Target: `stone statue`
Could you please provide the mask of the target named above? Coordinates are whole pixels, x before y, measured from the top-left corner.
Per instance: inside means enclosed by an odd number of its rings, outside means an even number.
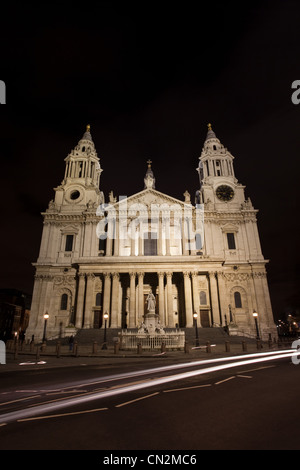
[[[156,301],[151,289],[147,297],[147,301],[148,305],[147,307],[148,311],[155,311]]]

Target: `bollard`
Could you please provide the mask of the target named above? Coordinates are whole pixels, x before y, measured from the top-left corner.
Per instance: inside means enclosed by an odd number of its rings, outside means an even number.
[[[97,349],[98,344],[95,340],[93,344],[93,348],[92,352],[93,354],[97,354],[98,347]]]
[[[230,343],[231,342],[227,341],[225,343],[225,350],[226,352],[230,352]]]
[[[189,354],[190,353],[190,349],[189,344],[186,340],[185,343],[184,350],[186,354]]]
[[[257,349],[261,349],[262,347],[261,340],[257,340],[256,344],[257,342]]]
[[[31,341],[30,346],[30,352],[33,352],[34,350],[35,345],[33,341]]]
[[[269,349],[271,349],[273,344],[272,339],[269,339],[268,341]]]
[[[117,340],[115,343],[114,341],[114,354],[118,354],[119,352],[120,344]]]
[[[207,353],[211,353],[211,345],[209,341],[206,343],[206,351]]]
[[[56,352],[57,358],[60,358],[60,350],[61,344],[59,340],[56,345]]]
[[[166,344],[163,342],[162,341],[161,348],[161,353],[167,352],[166,351]]]
[[[139,343],[137,345],[137,352],[138,354],[142,354],[142,345],[143,344]]]
[[[244,341],[242,341],[242,347],[243,351],[247,351],[247,343]]]
[[[44,341],[41,346],[41,352],[45,352],[46,347],[46,343]]]
[[[78,345],[77,341],[74,341],[73,349],[73,353],[75,357],[78,357]]]

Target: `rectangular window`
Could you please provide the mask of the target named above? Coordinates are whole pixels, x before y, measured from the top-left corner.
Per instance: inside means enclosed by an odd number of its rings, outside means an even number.
[[[236,249],[236,246],[234,233],[227,233],[227,239],[228,245],[228,249],[232,250]]]
[[[154,236],[154,234],[150,232],[148,232],[148,238],[145,238],[144,241],[144,256],[156,256],[157,254],[157,239],[155,238],[151,238],[151,235]]]
[[[72,251],[73,247],[73,240],[74,236],[72,235],[66,235],[66,238],[65,251],[70,252]]]
[[[196,234],[195,237],[196,246],[196,250],[201,250],[203,248],[201,236],[200,234]]]

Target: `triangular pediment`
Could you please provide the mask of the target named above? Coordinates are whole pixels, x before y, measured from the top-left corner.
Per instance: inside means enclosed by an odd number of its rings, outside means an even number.
[[[173,206],[177,205],[178,207],[182,209],[188,205],[188,206],[192,207],[190,203],[185,202],[151,188],[147,188],[140,192],[132,195],[126,198],[122,199],[114,204],[115,208],[123,209],[121,207],[127,205],[128,210],[131,205],[135,205],[139,204],[143,205],[148,208],[156,205],[161,206],[165,204]]]

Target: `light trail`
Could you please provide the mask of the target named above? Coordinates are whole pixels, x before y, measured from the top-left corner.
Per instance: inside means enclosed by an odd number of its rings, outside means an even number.
[[[269,352],[253,353],[249,354],[226,357],[203,360],[194,361],[186,363],[177,364],[166,366],[148,369],[144,369],[141,371],[130,372],[103,377],[99,380],[91,382],[87,380],[88,381],[77,383],[79,382],[72,382],[72,384],[67,387],[60,388],[60,390],[67,390],[68,388],[75,387],[79,388],[88,385],[93,385],[110,382],[116,381],[121,379],[125,379],[135,377],[161,372],[167,372],[173,370],[177,370],[181,368],[186,368],[211,364],[222,362],[228,362],[246,358],[252,358],[287,353],[291,353],[291,349],[286,350]]]
[[[229,364],[223,364],[196,370],[184,372],[169,376],[155,379],[151,378],[144,382],[126,385],[122,387],[94,393],[79,397],[70,398],[63,401],[41,405],[37,405],[33,408],[20,410],[4,414],[0,416],[0,424],[19,420],[38,415],[45,414],[58,409],[84,404],[93,401],[123,394],[173,382],[210,373],[257,363],[273,361],[284,358],[288,358],[296,354],[295,351],[288,350],[283,352],[267,353],[262,357],[253,358],[252,355],[246,356],[242,356],[244,360],[233,362]],[[201,365],[207,361],[199,361]],[[158,368],[159,371],[165,368]],[[251,357],[246,360],[245,357]],[[177,366],[168,366],[174,368]],[[235,357],[230,360],[237,359]],[[254,354],[256,357],[258,354]],[[228,360],[230,358],[224,358]]]

